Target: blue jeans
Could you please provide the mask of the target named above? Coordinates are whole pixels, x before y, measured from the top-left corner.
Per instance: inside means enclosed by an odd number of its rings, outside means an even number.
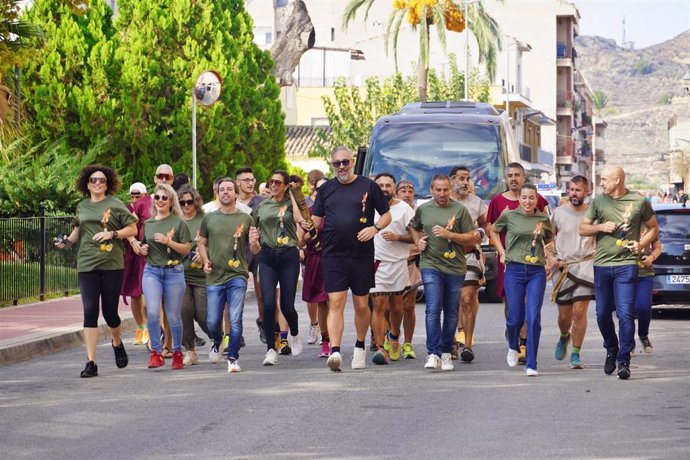
[[[634,345],[634,319],[635,299],[638,281],[638,264],[630,264],[621,266],[594,266],[594,283],[595,287],[597,323],[604,340],[604,346],[609,354],[616,354],[618,363],[629,363],[630,353]],[[615,310],[618,319],[620,340],[617,335],[612,315]]]
[[[425,293],[426,302],[425,321],[427,340],[426,338],[427,353],[436,355],[440,357],[442,353],[451,353],[454,346],[454,337],[457,327],[459,298],[461,289],[464,282],[465,275],[457,275],[445,274],[437,270],[424,267],[421,272]],[[441,322],[441,313],[443,313],[443,322]]]
[[[266,335],[267,349],[271,350],[275,347],[273,338],[276,330],[275,316],[276,308],[276,287],[280,284],[280,306],[281,312],[288,323],[291,335],[295,337],[298,333],[298,315],[295,309],[296,288],[300,271],[299,251],[296,247],[275,249],[268,246],[262,246],[259,255],[259,277],[264,306],[264,331]]]
[[[519,337],[522,326],[526,322],[527,330],[526,367],[537,371],[537,358],[541,329],[541,313],[546,283],[546,275],[544,266],[538,266],[511,262],[506,265],[504,288],[508,313],[506,323],[508,331],[509,347],[514,350],[519,350]]]
[[[652,305],[652,291],[654,276],[646,276],[638,278],[638,284],[636,292],[635,306],[638,320],[638,335],[640,338],[644,338],[648,337],[651,319]]]
[[[160,308],[163,301],[172,335],[173,351],[181,351],[183,328],[181,318],[181,307],[182,299],[185,289],[184,270],[182,264],[170,268],[150,266],[146,264],[144,269],[142,281],[142,288],[146,303],[147,319],[147,326],[150,333],[151,349],[161,353],[160,332]]]
[[[229,334],[228,359],[238,359],[241,339],[243,331],[243,322],[242,324],[245,295],[247,287],[247,280],[242,277],[236,277],[221,285],[207,285],[207,323],[209,334],[217,346],[221,343],[223,336],[221,327],[223,311],[226,303],[228,307]]]

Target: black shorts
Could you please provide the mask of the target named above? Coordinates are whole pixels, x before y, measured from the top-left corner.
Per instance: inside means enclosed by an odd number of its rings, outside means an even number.
[[[354,295],[362,296],[368,294],[370,289],[375,286],[374,267],[374,256],[329,255],[324,254],[321,259],[321,263],[325,288],[327,292],[337,292],[346,291],[350,289]]]

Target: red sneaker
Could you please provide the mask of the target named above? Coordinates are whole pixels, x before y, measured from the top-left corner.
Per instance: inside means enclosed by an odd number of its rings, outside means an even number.
[[[150,359],[148,363],[148,368],[156,368],[164,366],[165,362],[163,356],[162,358],[161,354],[156,351],[152,350],[151,352]]]
[[[180,350],[173,352],[172,361],[172,369],[183,369],[184,367],[183,360],[183,356],[182,352]]]

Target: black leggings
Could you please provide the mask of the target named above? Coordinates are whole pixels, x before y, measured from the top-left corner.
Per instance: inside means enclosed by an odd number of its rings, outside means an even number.
[[[86,328],[94,328],[98,326],[99,309],[102,309],[102,313],[107,325],[111,328],[117,328],[121,322],[118,312],[119,297],[123,274],[123,270],[96,270],[94,271],[78,273],[78,282],[83,304],[84,316],[84,322],[83,326]]]
[[[259,279],[264,305],[264,331],[266,335],[267,349],[274,349],[274,344],[276,301],[275,290],[280,284],[280,310],[288,323],[290,331],[293,336],[298,334],[298,314],[295,309],[296,288],[300,269],[298,249],[294,247],[277,250],[267,246],[263,246],[259,255]]]

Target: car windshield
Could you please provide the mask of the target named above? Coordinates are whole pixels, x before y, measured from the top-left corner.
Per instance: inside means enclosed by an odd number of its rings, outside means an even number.
[[[501,142],[500,127],[495,125],[438,123],[406,123],[384,125],[377,132],[367,155],[365,174],[375,175],[381,172],[388,172],[394,175],[397,180],[409,180],[414,184],[418,198],[430,198],[430,183],[434,175],[440,174],[448,175],[453,166],[465,166],[470,169],[477,195],[485,201],[503,190],[502,173],[502,156],[501,145],[505,145],[505,141]]]
[[[657,213],[657,221],[659,225],[660,233],[660,238],[662,241],[666,239],[690,239],[690,212],[686,212],[682,213]]]

